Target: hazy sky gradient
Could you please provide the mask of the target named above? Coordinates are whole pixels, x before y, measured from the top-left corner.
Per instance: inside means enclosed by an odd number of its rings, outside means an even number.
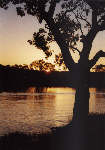
[[[44,53],[33,46],[29,45],[30,44],[26,41],[33,38],[32,37],[32,36],[35,30],[36,32],[38,28],[41,27],[36,18],[31,16],[26,16],[21,18],[19,15],[18,17],[14,7],[10,6],[12,7],[7,10],[0,9],[0,64],[6,65],[8,64],[12,65],[13,64],[29,64],[36,59],[39,59],[45,57]],[[103,49],[105,52],[105,32],[100,32],[96,37],[93,43],[93,45],[90,58],[91,57],[93,57],[98,50]],[[57,51],[57,50],[59,51],[55,43],[53,46],[52,44],[52,49]],[[103,58],[99,60],[100,63],[104,63],[105,65],[105,59]],[[54,57],[51,58],[54,59]],[[74,57],[76,57],[75,55]]]

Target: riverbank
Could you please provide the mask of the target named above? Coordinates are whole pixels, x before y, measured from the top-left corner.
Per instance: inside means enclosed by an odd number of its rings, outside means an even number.
[[[73,150],[73,146],[72,132],[72,124],[69,124],[69,125],[62,127],[57,128],[53,128],[51,133],[38,135],[28,135],[21,133],[12,133],[8,135],[6,135],[0,138],[0,149],[3,150],[45,150]],[[85,149],[88,150],[104,150],[105,142],[105,115],[103,114],[100,115],[96,114],[90,114],[88,118],[88,123],[87,130],[88,135],[87,139],[88,147]]]
[[[71,74],[73,73],[68,71],[56,72],[58,71],[52,72],[37,71],[25,69],[12,67],[0,66],[0,91],[14,90],[15,91],[21,89],[22,89],[33,86],[38,87],[74,87],[74,89],[76,85],[75,80],[77,78],[77,74]],[[92,87],[101,88],[105,88],[105,72],[90,72],[89,77],[89,86]]]

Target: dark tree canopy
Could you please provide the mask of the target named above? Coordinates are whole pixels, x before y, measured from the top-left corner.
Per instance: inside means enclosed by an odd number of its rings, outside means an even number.
[[[33,40],[28,40],[29,43],[36,46],[44,51],[47,57],[51,56],[52,54],[49,45],[52,41],[56,41],[56,42],[59,46],[60,47],[64,62],[66,66],[70,71],[75,64],[76,64],[72,57],[71,52],[71,51],[76,52],[77,52],[80,58],[78,62],[79,65],[80,63],[81,68],[85,68],[87,67],[87,65],[90,70],[96,63],[100,57],[105,57],[105,53],[101,50],[95,55],[93,59],[89,60],[89,57],[92,46],[92,43],[96,36],[98,32],[103,31],[105,30],[105,4],[104,0],[43,0],[0,0],[0,7],[6,9],[9,7],[9,3],[10,3],[16,6],[17,14],[21,16],[25,16],[26,13],[33,16],[36,16],[40,23],[42,23],[43,19],[46,23],[44,29],[41,29],[40,28],[38,32],[33,34]],[[78,41],[83,43],[83,49],[80,51],[76,46]],[[20,4],[22,5],[17,5]],[[58,6],[59,3],[59,8]]]

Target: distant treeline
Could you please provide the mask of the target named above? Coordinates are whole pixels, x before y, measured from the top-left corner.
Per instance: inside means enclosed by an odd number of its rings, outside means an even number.
[[[73,87],[72,73],[68,72],[69,71],[63,72],[58,72],[56,71],[47,73],[45,72],[31,70],[20,68],[13,67],[0,65],[0,87],[1,91],[4,90],[14,89],[15,90],[21,88],[21,89],[26,88],[31,86],[35,86],[40,87],[40,86],[53,87],[64,87],[68,86],[69,87]],[[94,87],[105,88],[105,73],[103,72],[90,72],[89,77],[90,80],[89,81],[90,87]],[[76,78],[75,76],[74,80]],[[78,76],[77,74],[76,76]]]

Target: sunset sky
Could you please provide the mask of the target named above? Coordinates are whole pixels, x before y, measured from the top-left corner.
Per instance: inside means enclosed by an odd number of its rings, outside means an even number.
[[[8,64],[12,65],[15,64],[29,64],[33,61],[37,59],[40,59],[45,57],[44,53],[33,46],[29,45],[30,44],[26,41],[33,38],[32,37],[32,36],[35,30],[36,32],[40,26],[41,27],[36,18],[31,16],[26,16],[21,18],[20,16],[17,16],[17,14],[15,10],[15,7],[14,9],[12,5],[8,10],[6,10],[0,9],[0,64],[6,65]],[[93,45],[90,57],[92,58],[94,56],[97,51],[101,49],[105,51],[105,30],[104,32],[100,32],[96,37],[93,43]],[[53,43],[51,49],[55,50],[59,53],[60,51],[58,47],[55,43]],[[98,64],[101,63],[105,64],[105,58],[101,58],[98,62]],[[54,57],[52,57],[51,56],[50,61],[53,62]],[[76,56],[74,56],[75,60],[77,59]],[[79,46],[80,48],[80,45]]]

